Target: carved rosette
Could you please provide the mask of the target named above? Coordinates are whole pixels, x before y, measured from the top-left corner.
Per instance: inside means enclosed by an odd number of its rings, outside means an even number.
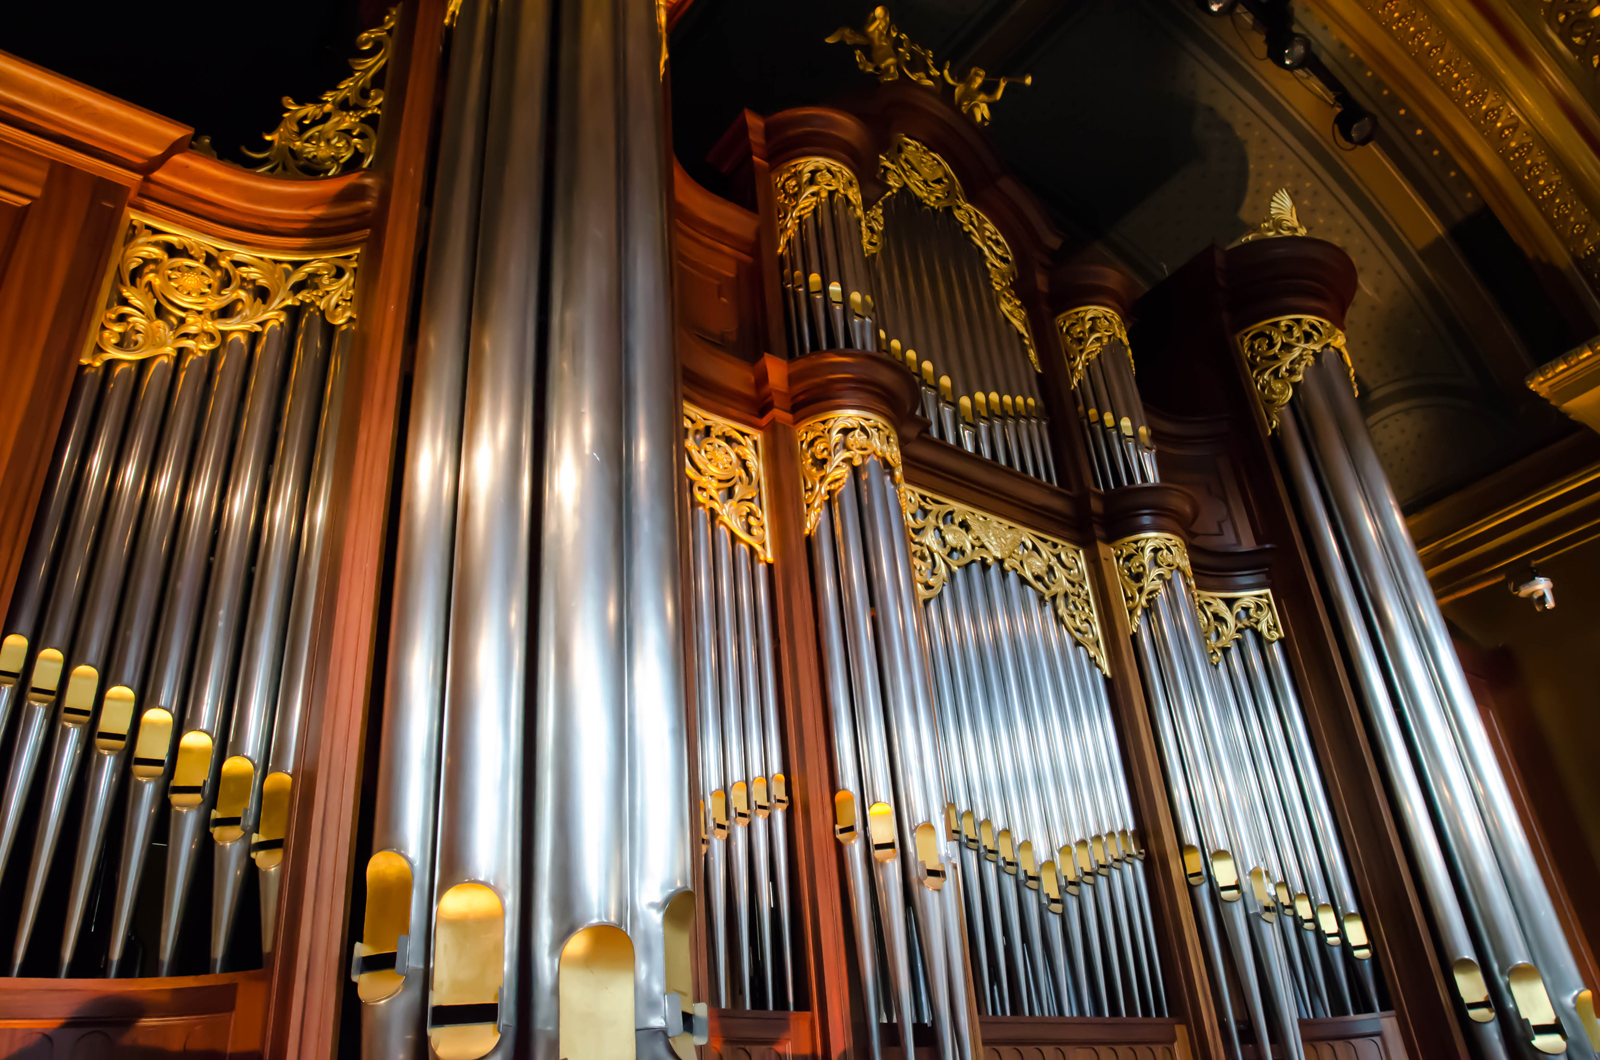
[[[283,260],[210,241],[137,215],[131,220],[99,329],[81,361],[95,366],[108,359],[137,360],[183,351],[202,353],[219,348],[228,332],[261,332],[268,324],[285,322],[289,307],[303,305],[316,308],[336,327],[354,320],[353,303],[359,248],[309,260]]]
[[[883,201],[900,190],[907,190],[926,206],[951,213],[981,252],[1002,314],[1019,333],[1033,368],[1038,372],[1039,363],[1024,309],[1013,288],[1018,272],[1007,242],[996,226],[979,210],[967,202],[958,180],[944,158],[912,137],[900,135],[888,153],[880,157],[880,175],[890,190],[871,209],[872,218],[866,223],[881,231]]]
[[[1271,642],[1283,638],[1283,632],[1271,593],[1265,590],[1243,593],[1214,593],[1196,589],[1194,597],[1209,656],[1214,664],[1220,663],[1223,651],[1237,641],[1245,629],[1254,629],[1264,641]]]
[[[1154,602],[1176,571],[1180,571],[1192,582],[1192,573],[1185,543],[1177,536],[1161,532],[1141,533],[1115,542],[1112,546],[1131,632],[1138,633],[1144,611]]]
[[[1080,381],[1085,370],[1113,340],[1120,341],[1132,364],[1131,348],[1123,320],[1115,310],[1099,306],[1084,306],[1069,310],[1057,316],[1056,323],[1067,355],[1070,380],[1068,385],[1075,387]]]
[[[882,210],[864,211],[857,177],[848,167],[837,161],[823,157],[804,157],[785,163],[772,174],[780,253],[785,250],[798,231],[802,221],[830,196],[844,198],[860,222],[863,249],[868,256],[875,254],[881,244]]]
[[[919,599],[933,599],[945,586],[953,570],[975,561],[1000,564],[1002,569],[1014,572],[1046,601],[1069,634],[1089,653],[1103,673],[1109,673],[1082,549],[1065,542],[1015,525],[994,516],[912,487],[902,489],[913,568]]]
[[[805,508],[805,534],[809,536],[816,531],[828,499],[845,484],[853,467],[859,466],[869,457],[876,457],[891,475],[897,487],[904,487],[897,431],[890,423],[873,413],[857,411],[842,411],[825,414],[798,424],[797,431],[801,460],[802,495]]]
[[[693,499],[737,539],[750,546],[763,562],[772,562],[765,509],[765,487],[759,434],[751,429],[711,414],[685,401],[683,408],[686,456],[684,469],[691,483]]]
[[[1352,389],[1356,386],[1354,370],[1347,351],[1344,333],[1327,320],[1312,316],[1285,316],[1264,321],[1241,331],[1236,338],[1254,382],[1270,431],[1276,429],[1280,411],[1292,399],[1294,386],[1323,351],[1330,348],[1339,351],[1350,374]]]

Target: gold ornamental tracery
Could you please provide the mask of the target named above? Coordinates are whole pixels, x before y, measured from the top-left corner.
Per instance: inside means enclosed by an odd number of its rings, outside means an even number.
[[[805,218],[816,210],[817,206],[831,196],[843,198],[850,206],[860,225],[863,248],[867,255],[876,254],[881,242],[882,214],[880,210],[865,212],[856,175],[844,164],[825,157],[805,157],[785,163],[773,173],[774,194],[780,254],[785,251]]]
[[[738,540],[748,545],[763,562],[772,562],[768,533],[764,473],[759,432],[722,418],[685,401],[683,408],[685,471],[691,483],[693,499]]]
[[[891,424],[874,413],[859,411],[841,411],[821,415],[797,425],[800,454],[802,497],[805,509],[805,535],[814,533],[821,520],[827,500],[848,481],[852,468],[859,466],[869,457],[877,459],[891,475],[897,489],[904,485],[897,431]]]
[[[1050,606],[1062,626],[1088,653],[1103,673],[1109,673],[1083,551],[1068,543],[939,496],[908,486],[902,492],[914,576],[920,600],[933,599],[946,587],[952,571],[975,561],[999,564],[1003,570],[1014,572]]]
[[[1176,572],[1182,572],[1192,585],[1192,573],[1185,543],[1177,536],[1162,532],[1149,532],[1131,536],[1112,543],[1112,547],[1131,632],[1138,633],[1145,610],[1155,601]]]
[[[1132,365],[1131,348],[1123,320],[1115,310],[1099,306],[1081,306],[1057,315],[1056,322],[1068,360],[1069,374],[1069,386],[1076,387],[1088,365],[1096,359],[1113,340],[1120,342]]]
[[[1247,629],[1254,629],[1266,643],[1276,641],[1284,636],[1271,592],[1266,590],[1237,593],[1216,593],[1196,589],[1194,593],[1201,629],[1211,661],[1220,664],[1223,651],[1232,646]]]
[[[1347,366],[1353,390],[1356,385],[1354,370],[1347,351],[1344,333],[1329,321],[1313,316],[1285,316],[1258,323],[1241,331],[1236,338],[1254,382],[1270,431],[1277,428],[1280,410],[1292,399],[1294,385],[1302,380],[1304,373],[1325,349],[1337,350]]]
[[[229,333],[258,332],[271,323],[284,323],[290,308],[299,304],[317,309],[336,327],[351,322],[359,248],[306,259],[265,255],[211,240],[134,214],[118,258],[101,322],[81,361],[94,366],[106,360],[139,360],[184,351],[203,353],[219,348]]]

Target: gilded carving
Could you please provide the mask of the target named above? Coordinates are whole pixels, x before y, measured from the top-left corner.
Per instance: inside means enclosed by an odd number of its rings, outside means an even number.
[[[1239,242],[1243,243],[1258,239],[1291,236],[1309,236],[1309,230],[1299,222],[1296,209],[1287,188],[1280,188],[1273,195],[1269,203],[1269,217],[1259,225],[1258,229],[1242,237]]]
[[[1068,360],[1070,386],[1077,386],[1086,368],[1114,340],[1120,342],[1132,361],[1131,349],[1123,321],[1115,310],[1098,306],[1083,306],[1064,312],[1055,319]]]
[[[1003,77],[990,78],[983,67],[972,66],[966,75],[959,79],[952,76],[947,61],[942,70],[943,79],[954,88],[954,101],[960,110],[980,126],[989,124],[991,117],[989,104],[998,101],[1008,83],[1019,83],[1031,87],[1032,79],[1030,74],[1020,78]],[[983,86],[989,80],[996,81],[996,88],[991,92],[984,91]]]
[[[1160,594],[1166,582],[1171,581],[1175,572],[1180,571],[1193,582],[1186,546],[1180,538],[1163,532],[1151,532],[1131,536],[1113,543],[1112,547],[1131,631],[1137,633],[1140,628],[1144,611]]]
[[[1240,331],[1237,340],[1253,379],[1270,430],[1275,430],[1281,409],[1292,399],[1294,386],[1325,349],[1336,349],[1344,360],[1354,389],[1355,378],[1342,331],[1326,320],[1311,316],[1286,316],[1262,322]]]
[[[876,254],[881,242],[882,212],[876,209],[870,212],[864,211],[858,182],[853,172],[841,163],[824,157],[807,157],[784,163],[773,175],[780,254],[785,250],[798,231],[802,221],[830,196],[841,197],[848,203],[861,223],[861,232],[864,251],[869,255]]]
[[[737,539],[750,546],[764,562],[772,562],[767,531],[764,476],[759,433],[754,430],[711,414],[685,401],[683,408],[686,456],[685,471],[692,484],[692,497]]]
[[[132,219],[113,277],[108,303],[96,334],[82,360],[95,365],[108,359],[139,360],[180,351],[203,352],[219,348],[228,332],[260,332],[268,323],[283,322],[292,305],[314,306],[336,327],[354,320],[353,298],[358,249],[301,261],[279,259],[212,242],[137,215]]]
[[[883,201],[902,189],[910,191],[920,202],[932,209],[950,211],[981,252],[1002,313],[1020,335],[1030,361],[1038,372],[1039,363],[1024,309],[1013,288],[1018,273],[1008,243],[993,223],[966,200],[957,178],[944,159],[925,145],[909,136],[898,136],[889,152],[880,158],[880,174],[890,191],[870,210],[877,218],[869,223],[881,231]]]
[[[842,26],[824,40],[828,43],[844,43],[853,47],[859,69],[878,78],[880,83],[898,79],[902,76],[925,87],[935,87],[939,71],[931,51],[913,42],[893,24],[886,6],[876,6],[860,31]]]
[[[1214,664],[1220,663],[1223,651],[1232,645],[1246,629],[1254,629],[1267,642],[1279,640],[1283,634],[1272,596],[1268,590],[1240,593],[1213,593],[1196,589],[1194,597],[1209,656]]]
[[[347,169],[364,169],[373,160],[376,144],[375,121],[381,110],[385,92],[373,84],[388,62],[390,39],[399,9],[391,6],[380,24],[356,37],[357,57],[349,60],[353,73],[315,103],[297,104],[287,96],[282,102],[287,111],[276,128],[262,137],[268,142],[265,151],[244,151],[248,157],[265,160],[256,172],[299,178],[336,176]]]
[[[821,415],[797,426],[797,433],[801,459],[802,496],[805,508],[805,533],[808,537],[816,530],[828,499],[846,483],[853,467],[859,466],[869,457],[876,457],[891,475],[897,487],[904,485],[897,432],[891,424],[871,412],[843,411]]]
[[[913,570],[920,599],[932,599],[945,587],[952,571],[976,560],[1000,564],[1002,569],[1014,572],[1046,601],[1069,634],[1086,650],[1103,672],[1109,673],[1082,549],[1065,542],[1015,525],[994,516],[912,487],[902,490]]]

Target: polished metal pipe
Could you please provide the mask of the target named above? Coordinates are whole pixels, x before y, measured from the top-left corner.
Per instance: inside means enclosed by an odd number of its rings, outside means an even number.
[[[793,949],[787,819],[788,795],[788,778],[783,764],[782,733],[779,725],[775,643],[772,632],[771,565],[758,563],[755,584],[755,602],[767,765],[770,771],[769,786],[772,800],[774,888],[778,907],[778,949],[783,977],[785,1008],[794,1010]]]
[[[743,773],[748,783],[750,845],[756,949],[760,959],[761,1002],[764,1008],[774,1009],[771,889],[770,797],[765,795],[769,774],[765,760],[766,739],[764,731],[757,655],[758,633],[755,627],[750,548],[742,542],[733,547],[736,621],[744,743]]]
[[[742,1008],[753,1008],[752,987],[756,970],[752,958],[752,936],[749,780],[746,765],[743,709],[743,659],[739,649],[737,601],[731,538],[727,527],[719,524],[712,529],[721,687],[719,696],[724,755],[723,768],[729,802],[728,850],[730,858],[738,960],[737,999]]]
[[[720,684],[713,563],[710,544],[709,513],[700,505],[690,502],[691,554],[694,581],[697,726],[700,745],[702,831],[706,842],[705,874],[711,909],[711,968],[715,1001],[719,1008],[731,1008],[728,956],[733,940],[729,935],[727,889],[727,786],[722,782],[724,766],[721,714],[719,702]]]

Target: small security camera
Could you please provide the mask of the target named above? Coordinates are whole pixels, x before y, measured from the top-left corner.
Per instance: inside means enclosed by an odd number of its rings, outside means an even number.
[[[1555,608],[1552,579],[1539,574],[1536,569],[1529,566],[1522,577],[1512,576],[1508,581],[1508,587],[1513,594],[1521,598],[1531,600],[1537,611],[1548,611]]]

